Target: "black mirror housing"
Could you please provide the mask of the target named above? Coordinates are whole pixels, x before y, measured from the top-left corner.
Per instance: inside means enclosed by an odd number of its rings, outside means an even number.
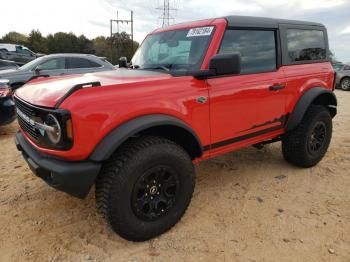
[[[227,75],[236,75],[241,73],[241,58],[240,54],[236,53],[234,54],[218,54],[212,57],[209,62],[209,70],[199,70],[190,72],[190,75],[193,75],[196,79],[201,80],[207,79],[207,78],[216,76]]]
[[[128,67],[127,58],[125,57],[121,57],[120,56],[119,61],[118,65],[119,63],[119,68],[127,68]]]
[[[40,66],[38,66],[33,70],[38,74],[39,74],[41,70]]]
[[[229,75],[240,74],[241,70],[241,58],[240,54],[236,53],[234,54],[218,54],[211,58],[210,62],[209,63],[209,70],[212,70],[216,72],[216,75]]]

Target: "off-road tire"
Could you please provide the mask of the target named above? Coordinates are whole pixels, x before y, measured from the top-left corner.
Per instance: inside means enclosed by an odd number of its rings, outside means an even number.
[[[328,109],[320,105],[311,105],[307,111],[298,127],[284,136],[282,140],[282,150],[285,160],[296,166],[307,168],[314,166],[320,162],[326,153],[330,143],[332,135],[332,118]],[[324,139],[318,150],[314,151],[310,149],[312,141],[315,139],[313,135],[316,128],[321,127],[325,130]]]
[[[163,233],[170,229],[178,222],[185,212],[191,200],[194,188],[195,181],[194,168],[190,157],[184,149],[178,145],[166,139],[158,137],[147,136],[133,139],[127,142],[116,152],[112,156],[103,166],[96,182],[96,198],[97,206],[99,210],[109,223],[115,232],[125,239],[132,241],[144,241],[150,239]],[[178,178],[178,190],[176,199],[172,202],[172,206],[168,209],[164,215],[153,220],[148,220],[139,216],[134,207],[135,203],[132,203],[135,186],[140,180],[144,181],[143,174],[154,167],[158,167],[160,165],[164,165],[170,168]]]
[[[345,91],[350,91],[350,78],[348,77],[346,77],[342,79],[340,83],[340,88]]]

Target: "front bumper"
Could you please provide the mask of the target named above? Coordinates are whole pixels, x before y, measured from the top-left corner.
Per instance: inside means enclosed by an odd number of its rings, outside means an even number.
[[[16,117],[15,110],[15,105],[13,100],[12,97],[1,97],[0,100],[0,125],[6,125],[14,121]]]
[[[26,139],[21,132],[16,132],[16,145],[18,150],[22,152],[23,156],[34,174],[42,179],[52,187],[76,197],[83,198],[88,194],[92,186],[95,182],[97,176],[101,168],[101,164],[96,162],[88,161],[72,162],[65,160],[57,159],[37,151]]]

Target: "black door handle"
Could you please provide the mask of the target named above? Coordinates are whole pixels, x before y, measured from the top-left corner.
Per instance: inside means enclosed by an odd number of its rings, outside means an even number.
[[[280,84],[276,85],[273,85],[269,87],[269,90],[272,91],[277,91],[285,88],[285,84]]]

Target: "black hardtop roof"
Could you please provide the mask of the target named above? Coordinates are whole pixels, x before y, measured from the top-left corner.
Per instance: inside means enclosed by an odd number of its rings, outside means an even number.
[[[224,17],[228,22],[228,26],[237,27],[246,27],[267,28],[278,28],[279,25],[284,24],[292,25],[307,26],[324,27],[324,25],[319,23],[302,21],[293,20],[281,19],[263,17],[243,16],[239,16],[233,15],[235,16],[228,16]]]

